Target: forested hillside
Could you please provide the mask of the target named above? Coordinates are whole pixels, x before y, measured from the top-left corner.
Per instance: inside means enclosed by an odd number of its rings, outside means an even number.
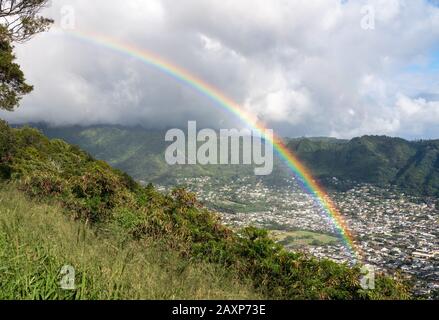
[[[365,136],[348,140],[342,140],[330,138],[308,138],[286,139],[288,146],[311,170],[314,176],[322,180],[323,185],[331,186],[333,176],[347,183],[354,182],[398,186],[407,192],[418,195],[439,195],[439,140],[421,141],[412,142],[402,139],[383,136]],[[253,177],[253,167],[238,165],[216,166],[169,166],[165,163],[164,154],[167,145],[164,139],[165,131],[147,130],[140,127],[97,126],[85,127],[51,127],[39,125],[40,129],[50,137],[63,139],[84,149],[97,158],[101,159],[126,172],[136,179],[150,182],[175,184],[175,179],[183,177],[212,176],[226,180],[240,176]],[[264,179],[271,184],[282,183],[282,178],[291,174],[275,156],[274,173]]]
[[[359,138],[355,138],[349,141],[341,140],[329,141],[306,139],[291,139],[287,146],[300,157],[310,168],[314,175],[322,179],[335,177],[341,180],[346,180],[384,185],[392,184],[414,194],[432,195],[439,196],[439,140],[410,142],[399,138],[392,138],[384,136],[366,136]]]
[[[236,176],[244,175],[249,176],[253,175],[253,167],[238,165],[206,165],[170,166],[165,161],[165,150],[169,144],[164,139],[166,131],[154,130],[149,130],[139,127],[101,126],[82,127],[78,126],[70,127],[50,127],[43,125],[37,125],[48,137],[63,139],[68,142],[79,146],[98,159],[105,160],[111,165],[129,174],[137,180],[157,183],[174,185],[177,178],[204,176],[222,177],[226,179]]]

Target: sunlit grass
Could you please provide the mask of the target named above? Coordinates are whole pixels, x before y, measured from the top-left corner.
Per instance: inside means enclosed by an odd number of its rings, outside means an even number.
[[[172,251],[161,249],[159,244],[148,241],[139,242],[133,240],[115,227],[110,230],[97,232],[83,223],[72,221],[63,214],[63,209],[57,205],[41,204],[27,199],[13,188],[0,186],[0,299],[255,299],[259,298],[252,287],[235,279],[221,267],[197,261],[195,264]],[[76,290],[68,291],[60,288],[60,271],[63,265],[72,265],[76,272],[75,278]]]

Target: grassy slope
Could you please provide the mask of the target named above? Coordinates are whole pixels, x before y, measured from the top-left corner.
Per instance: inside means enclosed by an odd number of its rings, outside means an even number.
[[[64,209],[55,204],[43,204],[32,201],[10,186],[0,185],[0,299],[183,299],[256,299],[260,298],[251,287],[232,277],[225,269],[213,264],[200,262],[194,263],[180,257],[177,252],[164,250],[152,241],[134,241],[119,229],[113,227],[110,232],[98,232],[78,221],[75,222],[68,218]],[[63,291],[58,284],[62,265],[71,265],[75,267],[77,291]]]
[[[273,238],[281,243],[286,246],[293,247],[299,247],[305,245],[325,245],[338,242],[338,239],[336,237],[325,234],[308,231],[302,231],[304,230],[296,231],[282,231],[276,230],[269,233]]]

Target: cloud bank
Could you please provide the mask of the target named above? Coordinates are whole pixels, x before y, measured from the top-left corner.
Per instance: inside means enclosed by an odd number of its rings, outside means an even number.
[[[366,134],[383,134],[414,138],[439,138],[439,8],[430,0],[373,0],[365,1],[313,0],[239,0],[189,0],[179,1],[165,0],[131,1],[103,0],[59,0],[46,10],[46,14],[57,21],[57,27],[16,48],[18,59],[35,91],[24,99],[21,107],[13,113],[0,112],[0,116],[13,123],[46,121],[55,125],[108,123],[129,125],[140,124],[149,127],[182,127],[190,120],[196,120],[205,127],[242,126],[232,115],[216,107],[214,103],[183,84],[133,58],[67,35],[59,29],[73,11],[73,26],[82,32],[97,32],[151,51],[184,68],[215,86],[282,135],[297,136],[329,135],[346,138]]]

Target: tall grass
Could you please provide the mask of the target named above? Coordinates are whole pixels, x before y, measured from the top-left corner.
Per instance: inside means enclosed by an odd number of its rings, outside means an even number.
[[[116,227],[107,226],[107,230],[97,232],[83,223],[69,220],[57,204],[42,204],[28,199],[12,187],[0,185],[0,299],[256,299],[260,298],[251,285],[235,278],[226,270],[216,265],[183,259],[175,252],[168,250],[164,251],[163,246],[150,241],[135,241]],[[59,283],[61,279],[60,271],[65,264],[75,267],[75,290],[62,290]]]

